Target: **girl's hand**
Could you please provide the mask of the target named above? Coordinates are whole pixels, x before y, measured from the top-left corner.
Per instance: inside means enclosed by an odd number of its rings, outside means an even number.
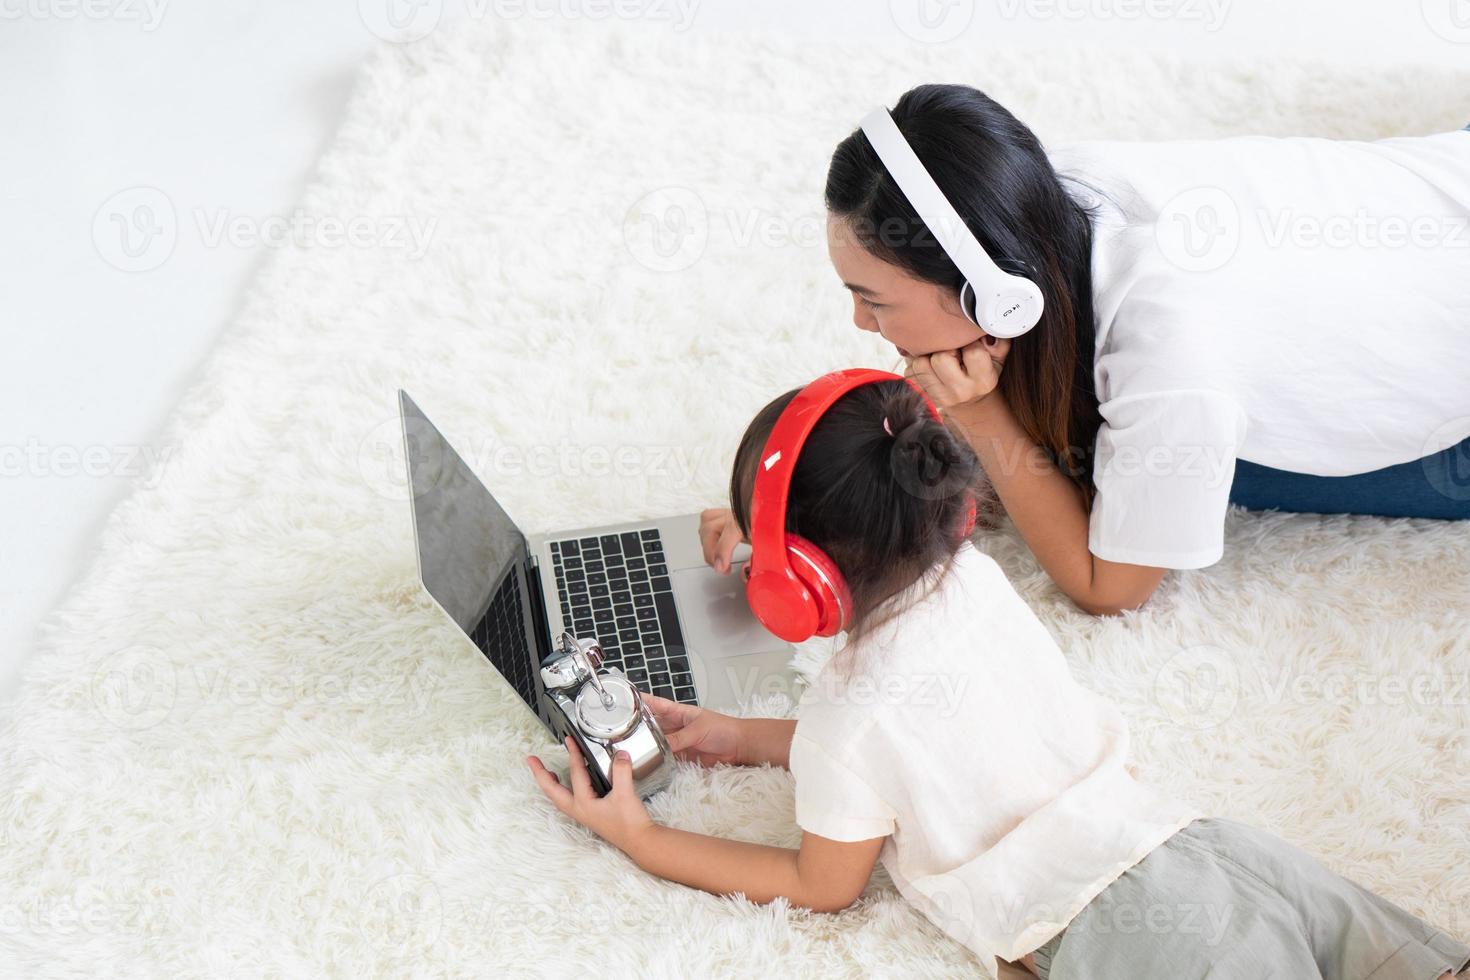
[[[649,707],[677,757],[707,767],[723,763],[735,765],[744,764],[744,720],[711,710],[640,692],[640,697]]]
[[[710,508],[701,512],[699,533],[705,561],[720,574],[727,574],[730,570],[732,557],[737,545],[745,541],[731,510],[727,508]]]
[[[907,359],[907,375],[921,387],[938,408],[944,410],[981,401],[991,395],[997,388],[1002,367],[1010,349],[1011,340],[986,336],[956,351],[940,351]]]
[[[564,740],[570,757],[572,789],[564,787],[555,774],[546,769],[537,756],[528,756],[527,760],[538,786],[559,811],[575,820],[625,852],[633,848],[639,836],[655,825],[634,788],[631,761],[625,752],[619,750],[614,760],[611,791],[604,797],[597,796],[585,767],[582,754],[574,739],[568,736]]]

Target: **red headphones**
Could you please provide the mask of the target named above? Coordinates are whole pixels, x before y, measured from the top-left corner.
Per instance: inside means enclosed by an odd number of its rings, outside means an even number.
[[[810,541],[786,531],[785,519],[792,475],[801,449],[820,418],[839,399],[860,385],[902,379],[922,395],[933,419],[942,419],[936,406],[918,386],[900,375],[872,369],[845,369],[821,376],[797,394],[778,418],[764,446],[754,481],[751,509],[751,558],[747,571],[746,600],[759,621],[773,634],[791,643],[803,642],[814,635],[833,636],[852,622],[852,603],[848,587],[834,562]],[[972,496],[962,536],[968,536],[975,526],[976,506]]]

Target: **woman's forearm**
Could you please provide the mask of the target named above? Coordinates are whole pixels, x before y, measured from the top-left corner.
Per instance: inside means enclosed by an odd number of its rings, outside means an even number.
[[[1074,597],[1087,591],[1092,576],[1091,555],[1087,549],[1088,517],[1081,492],[1025,433],[1002,397],[994,394],[979,401],[950,409],[948,414],[959,423],[1009,515],[1041,565],[1065,592]]]
[[[767,763],[789,769],[789,756],[791,740],[796,724],[796,719],[749,718],[741,720],[744,730],[740,764],[756,766]]]
[[[977,402],[950,409],[949,413],[964,431],[1013,523],[1047,574],[1076,604],[1092,613],[1107,613],[1143,602],[1162,579],[1162,570],[1105,562],[1092,555],[1088,547],[1089,517],[1082,492],[1024,432],[1001,395],[993,394]]]

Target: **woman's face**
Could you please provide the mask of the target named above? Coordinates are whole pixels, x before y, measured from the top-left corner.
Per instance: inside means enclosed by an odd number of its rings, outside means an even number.
[[[828,214],[827,235],[830,259],[844,285],[852,293],[854,304],[854,324],[861,329],[880,334],[906,358],[962,348],[984,336],[984,332],[964,316],[954,291],[916,279],[903,270],[874,256],[864,249],[845,220]]]

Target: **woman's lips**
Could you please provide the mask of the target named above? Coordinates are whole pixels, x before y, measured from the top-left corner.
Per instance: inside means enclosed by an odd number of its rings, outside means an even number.
[[[909,358],[912,356],[909,351],[901,347],[895,347],[900,355],[905,358]]]

